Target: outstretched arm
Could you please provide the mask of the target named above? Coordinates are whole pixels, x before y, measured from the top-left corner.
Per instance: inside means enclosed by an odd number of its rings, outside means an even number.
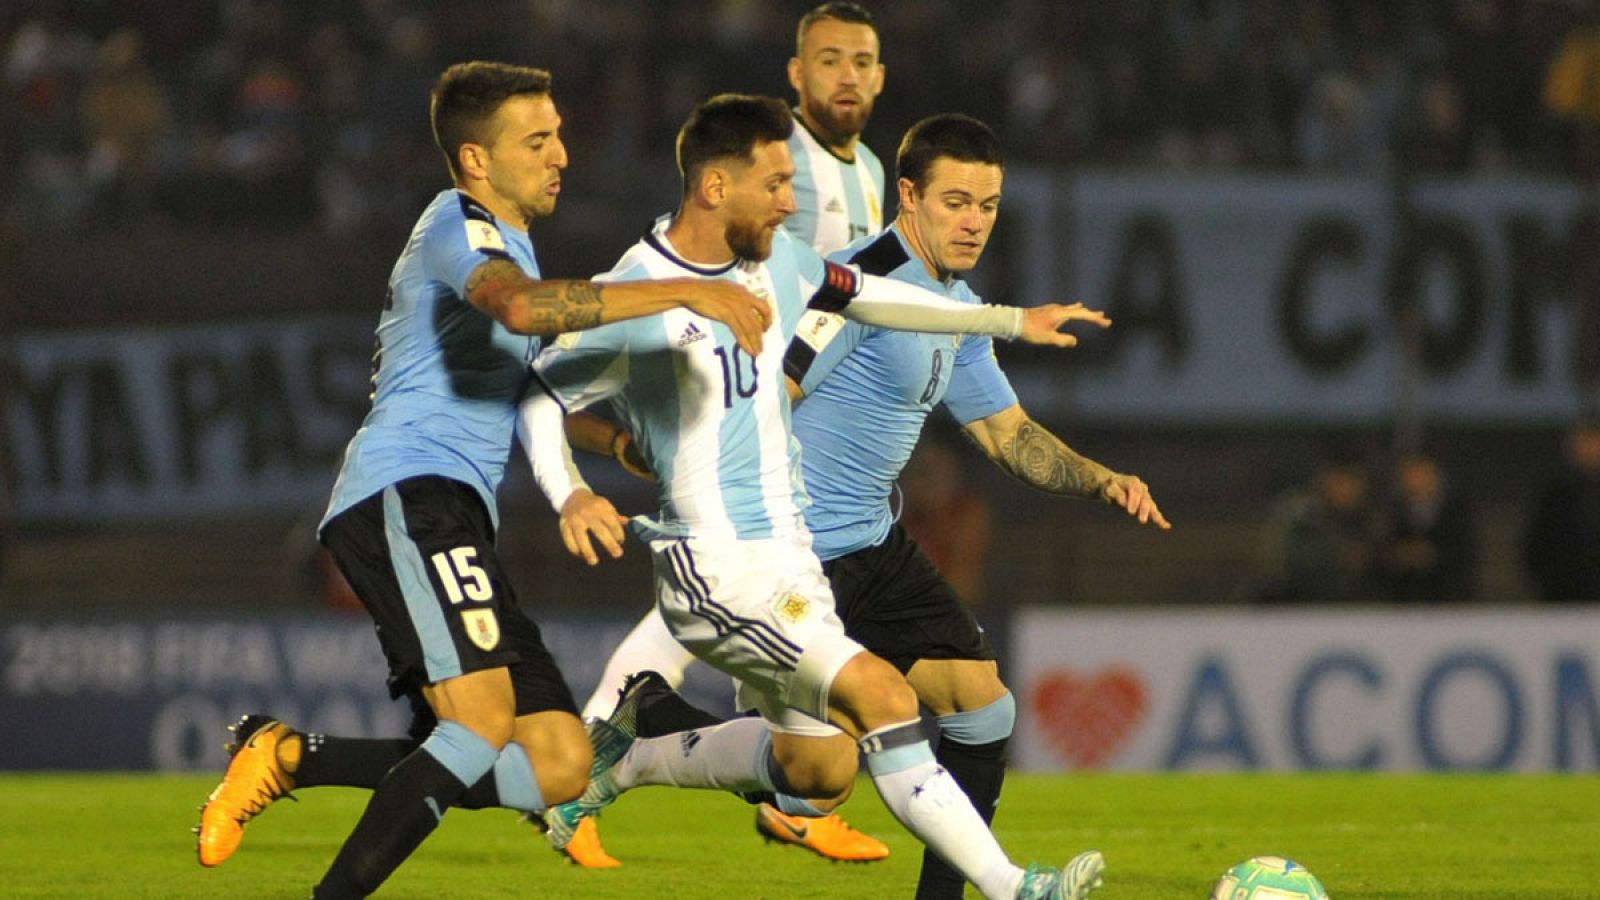
[[[515,333],[547,336],[593,328],[607,323],[646,316],[681,306],[729,326],[742,348],[752,355],[760,353],[762,336],[773,317],[769,303],[730,281],[692,278],[601,283],[581,280],[534,280],[509,258],[493,258],[475,267],[466,281],[466,299]]]
[[[1100,499],[1124,509],[1143,523],[1152,523],[1163,529],[1171,527],[1160,511],[1143,481],[1136,476],[1117,473],[1075,451],[1027,415],[1020,405],[1012,405],[1004,410],[965,425],[966,434],[993,460],[1015,478],[1040,490],[1065,496]]]
[[[1076,346],[1077,338],[1058,330],[1070,321],[1083,321],[1104,328],[1111,324],[1104,314],[1077,304],[1051,304],[1030,308],[958,302],[900,280],[866,274],[829,262],[829,284],[852,285],[856,290],[833,309],[846,317],[864,324],[893,329],[927,332],[980,334],[1056,347]],[[827,286],[813,298],[811,306],[826,310],[831,299]]]

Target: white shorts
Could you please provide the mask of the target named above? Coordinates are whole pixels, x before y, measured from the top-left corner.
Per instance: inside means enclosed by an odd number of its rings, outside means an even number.
[[[803,735],[832,736],[839,730],[827,723],[828,693],[836,673],[864,647],[846,636],[828,582],[806,537],[733,541],[661,540],[652,542],[658,608],[673,636],[697,657],[735,678],[739,708],[756,710],[778,731]]]

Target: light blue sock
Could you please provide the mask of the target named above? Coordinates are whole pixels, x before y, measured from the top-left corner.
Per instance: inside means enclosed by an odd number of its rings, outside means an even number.
[[[445,720],[439,722],[420,748],[434,758],[466,786],[471,786],[491,770],[501,752],[462,724],[453,721]]]
[[[541,813],[546,807],[532,764],[522,746],[513,740],[500,753],[493,766],[496,789],[500,805],[530,813]]]

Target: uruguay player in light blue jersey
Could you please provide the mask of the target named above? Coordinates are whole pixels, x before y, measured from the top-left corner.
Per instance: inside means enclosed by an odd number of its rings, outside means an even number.
[[[1099,882],[1100,855],[1087,850],[1062,869],[1014,866],[919,732],[916,695],[901,673],[845,635],[801,515],[806,502],[790,425],[780,343],[756,357],[742,356],[719,327],[694,315],[673,313],[560,338],[535,364],[545,394],[530,396],[522,411],[537,479],[562,515],[562,535],[573,552],[593,558],[592,537],[615,556],[624,519],[582,483],[556,428],[565,412],[609,398],[632,430],[646,463],[661,478],[661,514],[632,524],[652,549],[659,610],[674,636],[699,657],[736,678],[740,704],[761,714],[684,734],[621,742],[618,760],[603,759],[583,798],[545,814],[552,831],[570,836],[580,820],[635,785],[660,784],[769,793],[787,800],[786,812],[822,814],[849,795],[860,752],[879,795],[902,823],[990,898],[1082,898]],[[786,107],[774,99],[726,95],[701,103],[679,134],[679,161],[685,188],[680,209],[627,254],[612,274],[618,278],[651,277],[674,271],[739,282],[772,299],[778,313],[768,336],[786,340],[803,328],[807,311],[841,312],[853,320],[885,327],[976,332],[1065,347],[1076,342],[1056,329],[1083,311],[1055,305],[1023,311],[955,302],[906,284],[822,261],[779,227],[793,207],[793,166],[785,142],[794,126]],[[628,729],[637,705],[625,691],[611,731]]]
[[[952,588],[897,522],[891,495],[930,413],[942,403],[986,455],[1023,483],[1054,494],[1103,500],[1163,529],[1169,526],[1140,478],[1117,473],[1078,454],[1027,415],[996,361],[990,339],[976,336],[947,337],[881,329],[850,322],[819,352],[803,342],[792,343],[785,365],[803,395],[792,420],[803,449],[803,476],[813,501],[805,515],[848,634],[904,672],[922,702],[937,718],[940,734],[935,754],[987,819],[992,817],[1004,778],[1004,755],[1016,709],[981,629]],[[996,222],[1004,178],[1000,143],[984,124],[963,115],[942,115],[923,120],[906,133],[896,158],[899,209],[894,224],[880,236],[859,241],[832,257],[881,275],[919,285],[964,303],[981,302],[960,275],[975,267]],[[917,900],[960,900],[965,879],[933,853],[925,853]],[[1098,315],[1087,320],[1103,326],[1110,323]]]
[[[588,777],[592,753],[572,696],[533,623],[518,606],[495,555],[496,493],[513,437],[516,407],[529,385],[528,365],[539,347],[538,338],[685,306],[728,327],[739,352],[760,353],[770,306],[736,285],[691,279],[600,287],[588,281],[542,281],[527,230],[533,219],[553,213],[567,160],[546,71],[492,63],[466,63],[446,69],[432,91],[433,132],[455,182],[426,208],[394,268],[379,323],[372,410],[348,447],[319,535],[377,625],[395,695],[421,696],[435,720],[421,744],[396,760],[392,743],[374,749],[336,738],[309,737],[266,717],[250,717],[227,773],[202,809],[198,848],[201,864],[218,865],[236,850],[245,824],[269,803],[296,787],[352,782],[375,788],[371,802],[313,894],[321,900],[368,896],[431,833],[445,810],[476,786],[488,791],[475,805],[502,805],[534,812],[579,795]]]
[[[856,3],[835,1],[820,5],[802,17],[797,28],[795,56],[788,62],[787,77],[797,96],[796,130],[787,143],[797,171],[794,180],[796,211],[785,222],[784,227],[820,253],[832,252],[861,237],[878,233],[883,227],[882,199],[885,185],[884,165],[860,138],[885,80],[878,35],[870,14]]]

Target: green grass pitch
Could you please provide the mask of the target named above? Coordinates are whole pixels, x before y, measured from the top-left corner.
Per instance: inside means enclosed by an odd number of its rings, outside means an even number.
[[[1018,775],[1007,780],[996,831],[1014,859],[1058,863],[1087,846],[1103,850],[1109,867],[1096,900],[1200,900],[1224,868],[1250,855],[1277,854],[1297,859],[1318,875],[1334,898],[1447,898],[1451,900],[1600,898],[1600,776],[1214,775]],[[626,863],[621,870],[588,872],[564,864],[533,830],[507,811],[455,812],[376,896],[401,900],[552,897],[740,900],[744,898],[875,898],[912,896],[921,847],[890,817],[865,780],[844,811],[854,824],[883,838],[893,848],[889,860],[865,865],[829,864],[795,848],[764,844],[754,835],[750,808],[726,794],[653,788],[633,792],[601,818],[607,848]],[[215,781],[209,776],[11,774],[0,777],[0,888],[6,898],[305,898],[358,815],[367,795],[350,789],[317,788],[276,804],[252,824],[237,855],[216,870],[199,868],[193,850],[194,809]]]

